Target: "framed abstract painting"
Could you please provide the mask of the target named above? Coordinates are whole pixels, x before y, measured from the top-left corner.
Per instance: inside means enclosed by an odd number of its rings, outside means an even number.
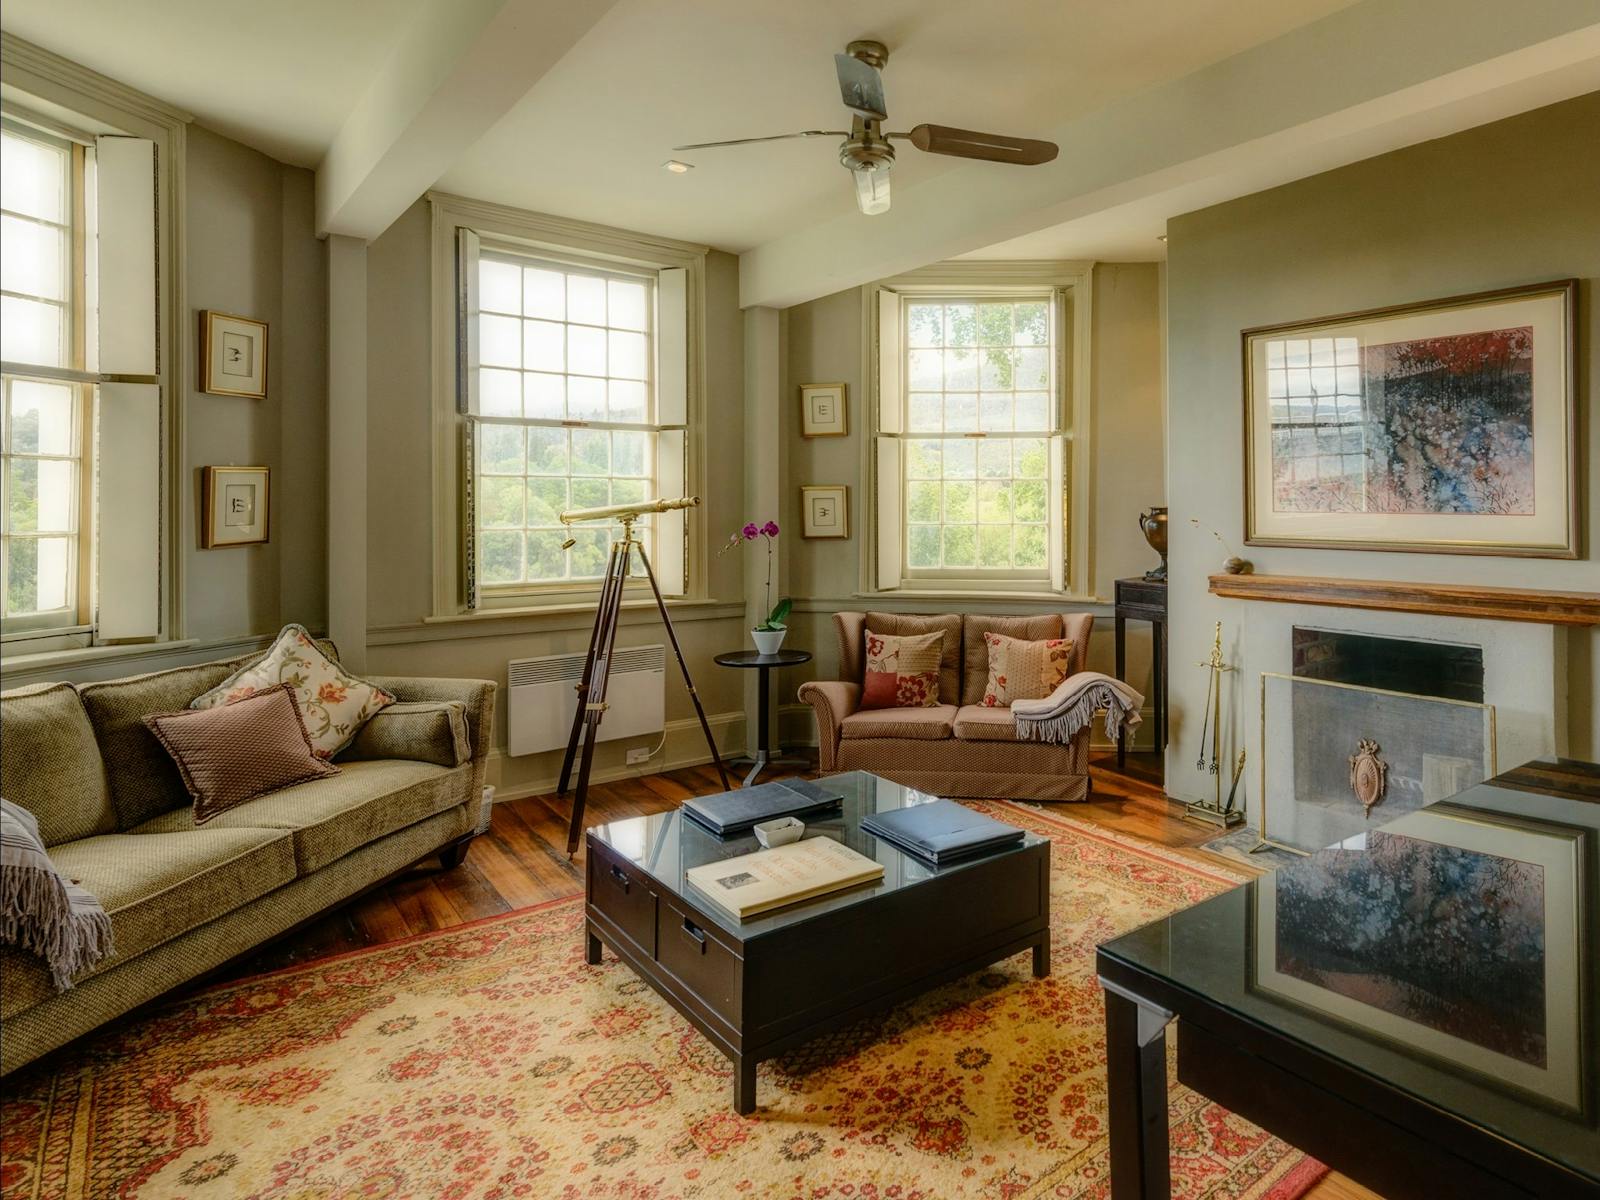
[[[1246,542],[1255,545],[1573,558],[1578,553],[1578,457],[1574,342],[1576,281],[1568,280],[1243,331],[1246,429]]]

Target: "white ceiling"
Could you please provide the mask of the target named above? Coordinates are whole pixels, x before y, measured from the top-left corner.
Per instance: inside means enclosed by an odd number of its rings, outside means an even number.
[[[795,228],[853,210],[852,187],[829,138],[673,154],[676,144],[803,130],[847,128],[831,57],[853,38],[875,37],[891,47],[884,78],[893,129],[931,122],[1023,136],[1044,135],[1073,115],[1180,76],[1348,5],[1352,0],[1056,0],[880,0],[870,5],[834,0],[789,4],[743,0],[621,0],[495,127],[461,156],[439,185],[450,192],[743,251]],[[961,164],[902,144],[892,182],[904,188]],[[674,156],[697,168],[679,177],[661,169]],[[997,189],[1019,168],[990,165]]]
[[[0,7],[0,22],[6,31],[194,114],[202,124],[286,162],[314,168],[369,81],[424,0],[6,0]]]

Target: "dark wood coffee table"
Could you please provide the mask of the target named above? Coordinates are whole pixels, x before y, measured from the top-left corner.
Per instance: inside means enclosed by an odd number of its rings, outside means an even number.
[[[846,794],[842,808],[808,819],[806,837],[829,836],[885,865],[884,879],[741,921],[701,894],[684,878],[687,869],[758,850],[752,834],[720,839],[676,811],[589,828],[587,835],[586,960],[598,964],[603,942],[734,1062],[734,1109],[743,1115],[756,1107],[756,1064],[822,1034],[1021,951],[1032,949],[1035,978],[1049,974],[1049,841],[1030,834],[1014,847],[937,869],[861,830],[861,817],[930,798],[867,773],[855,772],[820,781]]]

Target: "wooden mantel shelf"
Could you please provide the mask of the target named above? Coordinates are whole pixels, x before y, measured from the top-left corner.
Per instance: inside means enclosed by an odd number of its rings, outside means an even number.
[[[1575,626],[1600,626],[1600,593],[1503,588],[1468,585],[1249,574],[1239,575],[1222,574],[1209,576],[1210,593],[1234,599],[1305,604]]]

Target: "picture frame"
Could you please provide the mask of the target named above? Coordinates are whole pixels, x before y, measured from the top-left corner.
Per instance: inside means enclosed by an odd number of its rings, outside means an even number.
[[[1569,279],[1243,330],[1241,336],[1244,396],[1245,540],[1248,545],[1561,558],[1578,555],[1580,478],[1575,353],[1577,283]]]
[[[849,539],[849,488],[845,485],[806,485],[801,487],[802,536],[807,539]]]
[[[201,545],[206,549],[265,544],[270,540],[270,468],[263,466],[207,466],[202,468]]]
[[[210,310],[201,311],[200,389],[205,393],[263,399],[267,396],[267,363],[268,323]]]
[[[848,385],[843,382],[806,384],[800,385],[802,436],[809,438],[848,436]]]
[[[1587,829],[1451,802],[1439,802],[1352,840],[1326,848],[1302,864],[1266,875],[1252,885],[1248,992],[1308,1014],[1456,1075],[1485,1077],[1558,1111],[1588,1114],[1584,1017],[1592,970],[1586,950]],[[1412,929],[1403,886],[1386,889],[1385,880],[1414,882],[1421,876],[1437,884],[1442,921],[1452,911],[1476,911],[1484,890],[1496,890],[1507,935],[1480,946],[1471,974],[1427,957],[1435,941],[1397,937]],[[1379,949],[1365,971],[1349,975],[1348,931],[1355,926]],[[1537,975],[1543,1004],[1530,1004],[1525,976]],[[1347,910],[1330,916],[1327,900],[1341,895]]]

